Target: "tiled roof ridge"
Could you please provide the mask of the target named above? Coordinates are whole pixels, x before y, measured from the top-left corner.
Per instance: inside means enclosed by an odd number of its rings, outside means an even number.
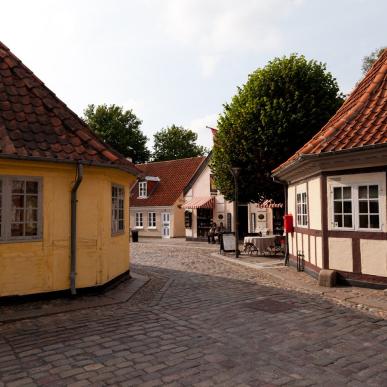
[[[46,110],[56,115],[58,114],[53,110],[63,108],[68,116],[63,115],[58,117],[61,121],[62,125],[68,130],[83,141],[87,141],[88,145],[102,154],[113,164],[129,165],[134,170],[136,170],[135,166],[122,155],[108,144],[103,141],[97,134],[93,132],[83,120],[70,108],[37,76],[2,42],[0,40],[0,58],[5,62],[13,76],[19,80],[25,86],[27,90],[40,100]],[[69,122],[73,120],[78,123],[78,131],[75,130]],[[81,137],[78,132],[80,130],[84,133]],[[22,75],[27,75],[27,78]]]
[[[151,164],[161,163],[174,162],[185,160],[195,159],[200,158],[206,158],[206,156],[192,156],[194,157],[190,157],[175,159],[168,160],[152,161],[144,163],[140,163],[136,164],[137,167],[150,165]]]
[[[373,105],[378,105],[380,98],[386,98],[382,86],[387,84],[387,49],[385,49],[366,74],[362,80],[358,83],[344,103],[325,125],[310,140],[285,162],[276,168],[273,172],[277,172],[281,169],[297,159],[303,154],[307,154],[320,153],[324,151],[323,147],[328,144],[347,126],[351,125],[353,121],[361,116],[367,109],[371,100],[376,97],[378,99]],[[350,133],[348,138],[352,138],[356,134]],[[358,146],[365,146],[366,144]]]

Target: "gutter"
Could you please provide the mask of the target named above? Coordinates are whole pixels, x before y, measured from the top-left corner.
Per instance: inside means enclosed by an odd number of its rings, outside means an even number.
[[[0,159],[6,159],[19,161],[21,160],[25,161],[58,163],[61,164],[76,164],[81,162],[79,161],[71,160],[67,159],[63,159],[44,157],[27,156],[23,156],[12,154],[8,154],[0,153]],[[135,176],[142,176],[142,172],[133,164],[133,166],[123,164],[113,163],[106,163],[91,161],[82,160],[81,163],[85,165],[93,166],[94,167],[111,168],[120,170],[124,172],[129,173]]]
[[[288,211],[288,193],[287,191],[288,185],[286,182],[279,179],[273,176],[273,181],[278,184],[280,184],[283,186],[284,190],[284,199],[285,215]],[[288,266],[289,262],[289,254],[288,239],[288,235],[285,231],[285,256],[284,265],[287,266]]]
[[[76,295],[76,273],[77,251],[77,191],[82,181],[83,177],[83,165],[77,162],[76,169],[76,179],[71,190],[71,236],[70,259],[70,287],[72,295]]]
[[[282,168],[276,169],[271,173],[274,178],[280,174],[297,167],[302,161],[317,160],[337,156],[341,156],[342,154],[363,152],[367,151],[382,149],[386,147],[387,149],[387,143],[380,144],[376,144],[366,145],[359,147],[347,149],[336,151],[332,151],[313,154],[300,154],[297,159]]]

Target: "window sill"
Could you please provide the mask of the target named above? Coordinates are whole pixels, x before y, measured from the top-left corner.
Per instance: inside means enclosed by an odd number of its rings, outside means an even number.
[[[118,236],[125,235],[125,231],[124,230],[122,231],[116,232],[111,234],[112,237]]]
[[[135,229],[142,229],[145,227],[141,226],[136,226]]]
[[[148,230],[155,230],[158,228],[156,227],[148,227]]]
[[[4,240],[0,240],[0,244],[6,244],[23,243],[30,243],[43,242],[43,238],[39,237],[40,238],[30,239],[14,239]]]

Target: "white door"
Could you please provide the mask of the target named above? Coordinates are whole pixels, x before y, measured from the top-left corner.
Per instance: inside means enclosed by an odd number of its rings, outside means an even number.
[[[161,214],[162,220],[162,237],[165,238],[169,238],[170,236],[170,213],[169,213],[166,212]]]

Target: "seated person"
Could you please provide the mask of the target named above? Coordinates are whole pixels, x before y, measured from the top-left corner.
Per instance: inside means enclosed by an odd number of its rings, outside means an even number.
[[[208,232],[208,243],[215,243],[215,236],[217,233],[217,227],[215,222],[214,222],[211,227],[209,231]]]

